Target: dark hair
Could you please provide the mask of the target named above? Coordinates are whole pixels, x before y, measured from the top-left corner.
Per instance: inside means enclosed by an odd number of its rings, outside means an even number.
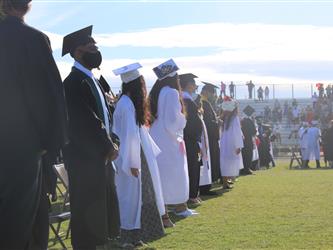
[[[127,94],[132,101],[134,105],[136,112],[136,121],[137,125],[141,126],[144,125],[148,125],[150,116],[149,105],[147,97],[147,93],[146,86],[144,78],[141,75],[140,77],[128,83],[122,83],[122,95]]]
[[[237,115],[238,109],[239,108],[235,108],[232,112],[228,112],[224,111],[222,115],[223,125],[224,123],[223,127],[223,130],[228,130],[230,126],[231,120]]]
[[[13,0],[0,0],[1,4],[2,2],[2,7],[1,7],[4,14],[8,14],[9,11],[13,9],[20,11],[27,12],[29,8],[29,2],[31,1]]]
[[[171,88],[175,89],[181,94],[181,89],[179,83],[179,76],[177,75],[172,77],[168,77],[162,80],[157,80],[151,90],[149,94],[149,101],[150,105],[151,117],[150,123],[152,124],[157,117],[158,117],[157,113],[158,109],[158,101],[160,92],[163,87],[168,86]],[[183,102],[181,95],[180,94],[180,100],[182,107],[182,112],[185,113]]]

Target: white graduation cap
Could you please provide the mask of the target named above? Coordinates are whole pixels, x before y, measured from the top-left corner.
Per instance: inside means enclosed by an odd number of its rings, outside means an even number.
[[[176,75],[178,70],[179,70],[178,66],[176,64],[173,60],[174,59],[171,59],[167,61],[154,68],[153,69],[154,73],[155,73],[159,80],[162,80],[168,77],[172,77]]]
[[[142,67],[143,66],[139,63],[135,63],[113,70],[113,72],[116,76],[120,75],[122,82],[127,83],[128,83],[140,77],[141,75],[138,69]]]

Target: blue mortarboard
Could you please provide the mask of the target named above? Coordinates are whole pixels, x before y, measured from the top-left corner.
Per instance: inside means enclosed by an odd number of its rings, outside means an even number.
[[[143,66],[139,63],[135,63],[113,70],[113,73],[116,75],[120,75],[122,82],[127,83],[132,81],[140,77],[141,75],[138,69],[142,67]]]
[[[170,77],[175,76],[177,72],[179,69],[175,62],[174,63],[173,59],[171,59],[154,68],[153,69],[154,73],[155,73],[159,80],[162,80],[168,77]]]

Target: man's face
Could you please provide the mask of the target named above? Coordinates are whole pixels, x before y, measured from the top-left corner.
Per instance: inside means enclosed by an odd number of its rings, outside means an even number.
[[[81,58],[85,53],[89,52],[87,53],[94,53],[98,52],[98,46],[97,48],[96,43],[94,39],[92,37],[87,44],[79,46],[77,49],[78,54]]]
[[[195,83],[194,81],[188,84],[188,88],[187,89],[189,93],[195,93],[198,87]]]

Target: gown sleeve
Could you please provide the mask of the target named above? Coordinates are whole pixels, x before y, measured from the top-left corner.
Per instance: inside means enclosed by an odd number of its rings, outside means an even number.
[[[165,114],[164,118],[165,120],[164,122],[165,128],[169,133],[173,135],[182,132],[186,124],[186,119],[184,114],[182,114],[181,109],[181,105],[178,91],[174,90],[170,90],[165,97],[166,98],[165,103],[165,111],[164,109]]]
[[[130,169],[133,168],[141,169],[141,155],[140,157],[141,149],[139,128],[137,124],[136,124],[134,107],[131,106],[129,102],[126,103],[122,103],[121,107],[116,107],[115,115],[117,115],[119,119],[115,119],[116,125],[118,128],[118,135],[120,139],[119,158],[120,158],[116,163],[119,168],[128,175],[132,176]],[[117,108],[120,110],[117,113]]]

